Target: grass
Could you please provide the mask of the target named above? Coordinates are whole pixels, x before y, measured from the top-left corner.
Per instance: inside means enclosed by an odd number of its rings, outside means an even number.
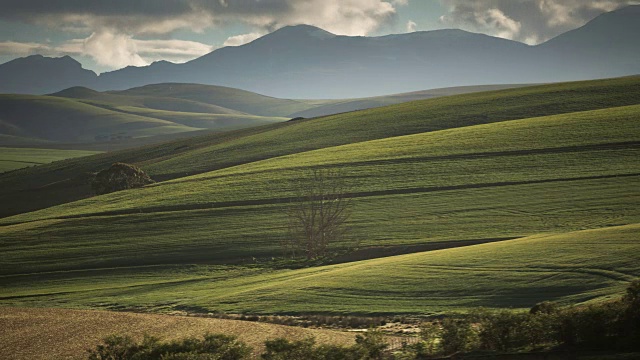
[[[246,129],[224,134],[217,134],[98,156],[16,173],[9,177],[0,177],[0,200],[14,204],[10,209],[0,209],[0,217],[80,199],[89,196],[90,190],[79,174],[98,171],[117,161],[137,163],[158,180],[172,179],[285,155],[352,143],[481,124],[637,104],[640,97],[639,77],[629,78],[558,84],[463,95],[426,100],[316,119],[268,125],[254,129]],[[20,198],[14,195],[20,190]]]
[[[355,206],[351,235],[365,246],[400,246],[438,242],[516,237],[640,222],[640,214],[636,209],[639,166],[634,160],[638,155],[636,121],[640,105],[621,108],[498,123],[364,142],[267,160],[162,183],[142,189],[115,193],[0,220],[3,245],[1,273],[15,273],[120,266],[136,264],[161,264],[199,262],[231,263],[280,255],[278,243],[286,234],[284,211],[290,195],[288,181],[302,174],[305,168],[317,166],[338,166],[346,169],[354,186]],[[97,248],[102,249],[100,258],[93,255]]]
[[[290,117],[303,117],[307,118],[360,110],[385,106],[412,101],[477,92],[497,90],[522,87],[531,85],[512,85],[495,85],[473,86],[466,86],[436,89],[383,96],[358,99],[332,100],[299,100],[317,106],[307,110],[291,114]]]
[[[169,121],[130,114],[121,113],[93,106],[69,99],[43,96],[15,95],[0,95],[0,122],[4,128],[8,129],[8,135],[37,138],[51,141],[66,142],[93,142],[100,136],[108,136],[119,135],[131,137],[141,137],[154,135],[193,131],[199,129],[173,123]]]
[[[313,106],[306,103],[294,100],[274,98],[243,90],[219,86],[214,86],[194,84],[171,84],[161,84],[149,85],[122,91],[114,92],[115,94],[129,96],[146,96],[174,98],[199,102],[218,106],[260,116],[281,117],[285,117],[293,113],[305,110]]]
[[[0,177],[6,214],[30,207],[40,210],[0,219],[0,274],[5,306],[60,306],[161,311],[190,308],[212,311],[271,313],[431,313],[462,311],[475,306],[526,308],[541,300],[579,302],[611,296],[622,290],[633,277],[639,276],[637,235],[640,221],[638,185],[640,179],[638,115],[638,78],[550,85],[441,98],[310,120],[281,123],[81,159],[73,159],[31,170],[17,171]],[[282,255],[278,243],[287,235],[285,210],[291,198],[290,181],[317,167],[344,168],[353,187],[354,209],[347,240],[359,240],[361,258],[383,253],[411,253],[435,245],[449,249],[299,270],[275,270],[270,258]],[[21,190],[38,188],[28,196],[46,198],[52,206],[77,196],[80,174],[115,160],[138,163],[159,179],[171,179],[146,188],[120,192],[41,209],[43,201],[31,205]],[[335,245],[336,252],[350,248],[350,241]],[[488,241],[492,243],[463,247],[458,246]]]
[[[564,303],[576,303],[617,296],[640,272],[637,256],[640,250],[637,234],[640,226],[636,224],[557,234],[538,235],[507,241],[297,270],[209,266],[186,266],[108,269],[34,275],[4,276],[2,280],[5,293],[3,302],[8,305],[31,306],[58,305],[83,308],[130,309],[166,312],[187,307],[206,312],[220,311],[237,313],[280,314],[320,313],[373,315],[384,314],[435,314],[443,312],[463,311],[480,306],[494,308],[528,308],[538,302],[548,300]]]
[[[8,148],[0,147],[0,173],[27,167],[35,166],[65,159],[79,157],[87,156],[99,153],[94,151],[70,150],[42,149],[20,148]]]
[[[125,106],[121,106],[116,109],[121,112],[167,120],[183,125],[198,128],[225,131],[257,126],[286,121],[289,118],[277,117],[269,117],[241,114],[215,114],[188,112],[182,112],[158,110]]]

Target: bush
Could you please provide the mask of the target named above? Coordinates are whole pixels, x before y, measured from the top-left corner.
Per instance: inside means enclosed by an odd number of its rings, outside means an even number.
[[[133,188],[138,188],[155,182],[142,170],[133,165],[122,163],[114,163],[109,168],[96,173],[91,182],[92,190],[98,195],[105,194],[117,191]]]
[[[203,339],[191,338],[165,343],[160,342],[157,338],[146,336],[139,345],[130,336],[110,336],[105,339],[103,344],[98,345],[96,349],[89,351],[89,360],[216,360],[238,360],[247,359],[251,353],[251,348],[241,342],[237,341],[235,337],[218,334],[206,334]]]
[[[455,319],[447,318],[442,321],[441,345],[442,351],[446,354],[452,354],[458,352],[464,352],[477,348],[478,342],[478,334],[473,328],[471,320],[467,318],[463,319]]]
[[[497,312],[480,314],[478,320],[478,325],[479,329],[478,336],[480,349],[498,351],[508,351],[522,348],[529,345],[529,321],[527,314],[520,314],[507,310],[503,310]]]
[[[312,360],[319,359],[314,353],[315,340],[313,338],[309,338],[302,340],[292,341],[282,338],[272,340],[265,341],[265,351],[261,357],[265,360]]]

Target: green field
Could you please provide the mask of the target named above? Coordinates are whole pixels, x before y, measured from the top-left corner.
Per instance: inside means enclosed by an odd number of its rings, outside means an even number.
[[[0,147],[0,173],[8,171],[50,163],[56,161],[72,158],[87,156],[95,154],[99,152],[92,151],[72,150],[41,149],[21,148],[10,148]]]
[[[155,180],[167,180],[295,153],[377,139],[497,122],[637,104],[640,94],[639,77],[549,85],[438,98],[316,119],[281,123],[220,134],[209,135],[163,144],[100,155],[92,158],[18,173],[13,176],[0,178],[0,200],[14,205],[9,209],[0,209],[0,216],[5,216],[77,200],[90,196],[90,189],[80,174],[98,171],[117,161],[140,164]],[[17,190],[21,192],[20,198],[15,196]],[[35,193],[29,189],[39,189]]]
[[[295,314],[306,313],[358,314],[363,315],[392,314],[431,314],[464,311],[481,306],[486,307],[526,308],[545,300],[573,303],[613,297],[625,289],[626,284],[640,274],[637,258],[640,248],[637,238],[639,224],[553,235],[541,235],[501,242],[405,255],[299,270],[270,270],[266,268],[191,265],[106,269],[3,277],[3,304],[24,306],[58,306],[78,308],[125,309],[165,312],[182,309],[191,309],[203,312],[234,312]]]
[[[439,98],[308,120],[279,123],[56,163],[0,175],[0,200],[7,204],[5,214],[23,214],[0,218],[0,275],[2,304],[166,311],[181,309],[261,313],[408,313],[417,314],[462,311],[476,306],[526,308],[542,300],[581,302],[617,295],[632,278],[640,276],[638,243],[640,166],[640,77],[548,85]],[[352,188],[354,207],[347,238],[333,249],[346,252],[357,241],[359,249],[350,257],[369,260],[298,270],[276,270],[272,258],[282,256],[281,242],[287,235],[286,211],[292,196],[291,181],[316,168],[341,168]],[[161,182],[147,187],[89,198],[81,175],[117,161],[135,162]],[[425,252],[433,246],[446,249]]]

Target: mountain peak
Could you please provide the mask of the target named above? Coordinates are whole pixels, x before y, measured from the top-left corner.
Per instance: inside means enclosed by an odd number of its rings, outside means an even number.
[[[299,25],[292,25],[283,27],[263,37],[264,38],[276,38],[280,40],[288,40],[305,39],[310,37],[319,39],[323,40],[332,38],[336,37],[336,35],[317,27],[309,25],[301,24]]]

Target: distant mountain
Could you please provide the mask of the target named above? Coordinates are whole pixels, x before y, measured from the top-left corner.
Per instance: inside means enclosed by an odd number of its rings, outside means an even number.
[[[627,7],[601,15],[582,27],[560,35],[538,46],[537,50],[545,59],[550,67],[558,68],[562,71],[568,71],[581,77],[590,76],[597,78],[603,78],[636,74],[640,73],[640,5]]]
[[[35,55],[27,57],[16,59],[0,65],[0,93],[37,94],[44,94],[56,91],[73,86],[82,86],[93,87],[97,85],[98,76],[94,72],[82,68],[81,64],[72,58],[68,56],[57,58],[50,58],[39,55]]]
[[[630,75],[640,73],[640,42],[636,39],[640,31],[640,6],[630,6],[610,13],[603,14],[582,27],[561,35],[541,45],[529,46],[518,42],[457,30],[443,30],[374,37],[359,37],[339,36],[311,26],[303,25],[285,27],[243,46],[222,48],[184,64],[174,64],[164,61],[144,67],[130,67],[102,74],[96,80],[92,76],[69,74],[64,85],[59,77],[35,76],[40,82],[14,80],[7,82],[6,77],[31,79],[35,73],[24,63],[29,58],[17,60],[0,66],[0,92],[44,93],[44,88],[57,90],[94,81],[96,90],[121,90],[150,84],[171,82],[184,83],[212,84],[242,89],[283,98],[353,98],[437,88],[471,85],[550,82]],[[41,64],[42,72],[53,73],[52,65]],[[13,62],[23,64],[20,68],[6,68]],[[76,62],[75,70],[82,70]]]
[[[517,42],[456,30],[445,30],[379,37],[359,37],[337,36],[317,28],[303,25],[283,28],[244,46],[223,48],[182,65],[155,64],[142,68],[129,68],[100,75],[100,89],[111,89],[136,86],[161,81],[214,84],[245,89],[268,95],[287,98],[344,98],[363,97],[440,87],[501,82],[516,83],[521,70],[510,63],[521,64],[530,60],[527,55],[528,46]]]

